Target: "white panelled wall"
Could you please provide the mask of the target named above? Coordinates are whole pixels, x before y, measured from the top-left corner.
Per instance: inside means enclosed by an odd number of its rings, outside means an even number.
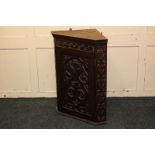
[[[67,30],[71,27],[0,27],[0,97],[56,97],[55,65],[54,61],[54,57],[53,40],[50,31],[57,30]],[[108,87],[108,96],[155,96],[155,27],[72,27],[72,29],[77,29],[96,28],[105,35],[108,39],[108,77],[107,81]]]

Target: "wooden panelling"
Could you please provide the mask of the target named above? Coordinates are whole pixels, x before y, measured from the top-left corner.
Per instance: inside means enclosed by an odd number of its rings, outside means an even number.
[[[0,71],[1,75],[0,78],[0,97],[52,97],[56,96],[55,75],[54,52],[53,38],[52,37],[50,31],[59,30],[67,30],[72,26],[50,27],[36,27],[38,26],[22,27],[18,26],[16,27],[0,27]],[[155,96],[155,70],[154,72],[155,64],[155,27],[135,27],[129,26],[125,27],[121,26],[111,27],[106,26],[94,27],[87,26],[87,27],[76,26],[71,29],[79,29],[96,28],[105,35],[108,39],[108,96]]]
[[[37,62],[38,74],[39,82],[38,80],[39,87],[39,91],[42,92],[55,92],[56,90],[56,86],[55,82],[56,84],[55,75],[55,65],[54,54],[53,50],[49,49],[36,49]]]
[[[110,47],[112,48],[108,48],[108,91],[136,91],[137,75],[138,51],[138,47]],[[121,58],[121,62],[120,60]]]
[[[15,49],[17,50],[0,50],[0,74],[1,72],[0,79],[0,92],[22,92],[31,92],[30,69],[30,62],[29,51],[27,50],[19,50]]]
[[[146,57],[145,62],[145,84],[144,82],[145,86],[144,89],[147,90],[151,91],[155,91],[155,46],[151,46],[153,47],[147,47]]]

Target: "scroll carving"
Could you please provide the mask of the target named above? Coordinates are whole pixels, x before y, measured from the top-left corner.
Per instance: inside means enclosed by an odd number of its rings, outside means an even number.
[[[66,40],[62,40],[58,39],[60,40],[55,40],[55,44],[57,48],[58,47],[68,49],[76,50],[88,52],[93,52],[94,50],[94,46],[88,45],[84,43],[82,43]]]
[[[65,55],[63,57],[63,79],[63,87],[64,93],[63,100],[63,104],[62,106],[67,109],[80,113],[87,115],[89,115],[89,111],[88,94],[88,58],[74,57],[75,56]]]
[[[106,58],[107,56],[106,51],[106,47],[100,46],[102,47],[97,47],[96,52],[96,117],[98,121],[104,121],[105,119],[106,107],[105,103],[106,105]]]

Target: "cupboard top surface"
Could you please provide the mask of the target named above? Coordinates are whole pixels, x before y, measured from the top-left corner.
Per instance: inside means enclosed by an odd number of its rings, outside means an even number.
[[[53,36],[64,36],[77,38],[93,40],[95,41],[100,40],[107,40],[107,38],[101,34],[98,30],[94,29],[85,29],[81,30],[76,30],[60,31],[53,31],[51,32]]]

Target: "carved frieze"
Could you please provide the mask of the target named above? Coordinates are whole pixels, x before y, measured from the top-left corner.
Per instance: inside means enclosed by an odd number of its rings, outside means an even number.
[[[58,47],[66,49],[79,50],[79,51],[92,52],[94,51],[94,46],[89,45],[84,43],[77,42],[68,40],[64,40],[60,39],[59,40],[55,40],[55,46]]]

